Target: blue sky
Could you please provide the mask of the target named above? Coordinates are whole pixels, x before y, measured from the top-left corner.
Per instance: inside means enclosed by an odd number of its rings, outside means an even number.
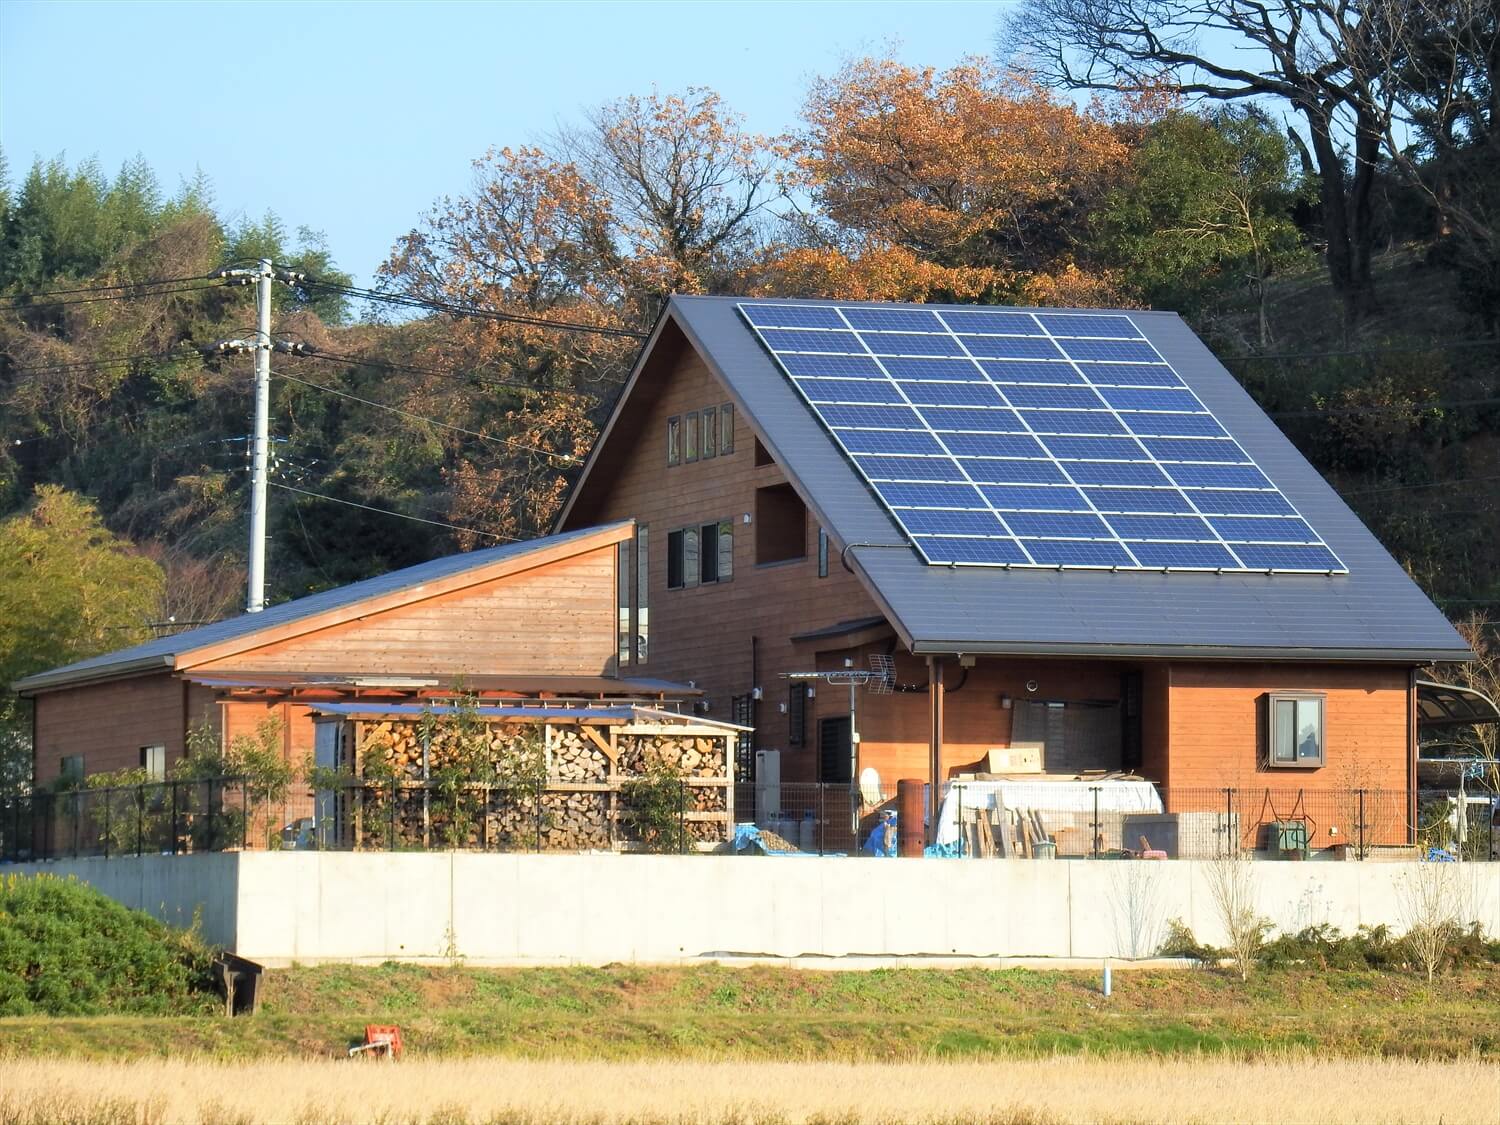
[[[988,52],[1003,0],[854,3],[178,3],[46,3],[0,0],[0,138],[15,181],[36,156],[97,157],[109,173],[140,152],[170,189],[200,168],[211,177],[221,214],[258,216],[271,209],[292,229],[302,224],[325,232],[336,262],[366,282],[391,245],[438,197],[466,190],[471,161],[489,146],[532,142],[587,107],[624,94],[706,85],[717,89],[755,131],[778,132],[793,125],[809,79],[835,70],[847,58],[890,50],[908,62],[945,67],[967,54]]]

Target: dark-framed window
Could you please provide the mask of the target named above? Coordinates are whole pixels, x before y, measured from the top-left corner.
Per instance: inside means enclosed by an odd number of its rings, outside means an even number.
[[[632,595],[634,588],[634,575],[632,571],[633,543],[628,539],[617,544],[617,599],[618,633],[617,664],[621,669],[630,663],[634,645],[631,623],[632,611]]]
[[[636,533],[636,596],[634,609],[635,615],[635,648],[634,663],[639,666],[647,663],[649,648],[649,588],[648,553],[648,526],[638,525]]]
[[[805,744],[806,720],[806,708],[809,684],[800,682],[789,683],[787,712],[788,716],[788,747],[800,748]]]
[[[681,420],[679,416],[672,416],[667,421],[667,466],[677,466],[681,461]]]
[[[718,451],[720,455],[728,455],[734,453],[734,406],[730,403],[724,403],[719,409],[719,432]]]
[[[710,407],[704,409],[701,413],[702,426],[701,431],[700,455],[703,460],[712,459],[716,456],[718,420],[716,407]]]
[[[60,779],[81,782],[85,776],[85,760],[83,754],[63,755],[60,760]]]
[[[1321,693],[1277,692],[1267,695],[1267,736],[1268,742],[1267,765],[1272,768],[1318,768],[1326,765],[1326,696]]]
[[[164,780],[166,773],[166,749],[164,745],[157,744],[140,747],[140,765],[150,780]]]
[[[819,578],[827,578],[829,571],[829,541],[827,531],[820,527],[818,532],[817,555],[817,573]]]
[[[667,589],[681,589],[698,585],[698,543],[699,529],[695,527],[669,531],[667,538]]]
[[[682,429],[683,437],[683,463],[697,462],[699,453],[698,444],[700,419],[697,412],[693,412],[684,416]]]
[[[733,577],[733,523],[729,518],[669,532],[667,544],[667,585],[669,589],[691,588],[700,585],[726,582]]]

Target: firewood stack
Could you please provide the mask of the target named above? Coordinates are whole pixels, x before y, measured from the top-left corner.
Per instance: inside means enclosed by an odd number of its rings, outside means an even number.
[[[362,796],[360,840],[365,847],[410,846],[451,846],[507,850],[582,850],[615,848],[625,841],[619,820],[619,787],[661,762],[683,777],[688,831],[694,840],[710,845],[726,839],[731,829],[728,814],[728,766],[723,738],[704,738],[694,734],[630,733],[630,727],[609,727],[554,724],[544,751],[544,727],[539,723],[495,723],[465,734],[450,725],[428,730],[427,767],[429,775],[466,762],[483,776],[486,756],[499,777],[512,773],[518,756],[546,753],[548,783],[539,797],[521,790],[477,784],[456,797],[424,793],[418,785],[423,777],[423,725],[416,720],[384,719],[364,722],[358,740],[360,773],[380,777],[387,762],[398,783],[394,798],[378,781]],[[606,746],[616,748],[613,768]]]

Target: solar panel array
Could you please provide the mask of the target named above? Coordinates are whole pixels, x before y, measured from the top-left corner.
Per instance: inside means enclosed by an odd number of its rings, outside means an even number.
[[[929,564],[1017,567],[1347,573],[1345,566],[1158,352],[1128,315],[975,308],[957,309],[741,303],[742,314]]]

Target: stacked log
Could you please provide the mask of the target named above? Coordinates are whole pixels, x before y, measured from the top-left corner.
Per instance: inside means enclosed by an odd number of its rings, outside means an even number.
[[[376,781],[363,793],[359,842],[368,847],[444,847],[575,851],[615,847],[629,842],[620,822],[619,786],[663,766],[684,780],[684,812],[712,817],[685,821],[692,840],[706,844],[718,843],[729,836],[727,774],[724,739],[662,733],[631,733],[628,727],[615,727],[618,737],[611,743],[609,726],[553,725],[544,752],[542,723],[431,724],[414,719],[385,719],[364,724],[359,771]],[[477,783],[441,793],[423,791],[424,753],[428,777],[458,767]],[[545,752],[546,779],[539,794],[527,784],[507,789],[503,779],[536,775],[525,763]],[[502,779],[488,786],[476,780],[483,777]],[[394,778],[394,795],[384,779]],[[604,750],[613,744],[615,760]]]

